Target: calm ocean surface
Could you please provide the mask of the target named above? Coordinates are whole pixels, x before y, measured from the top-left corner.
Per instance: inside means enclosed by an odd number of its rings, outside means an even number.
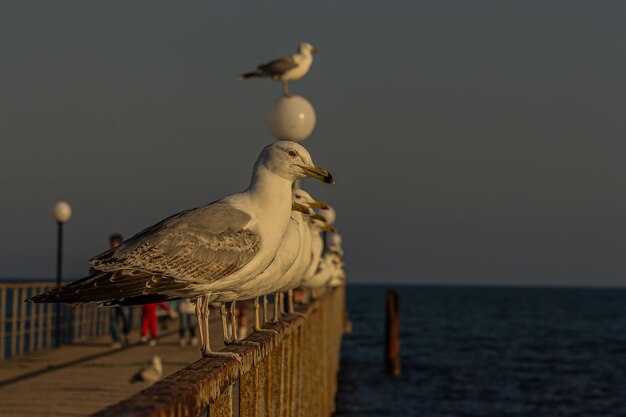
[[[399,286],[353,286],[348,287],[348,308],[354,331],[343,339],[341,374],[336,416],[525,416],[529,417],[578,416],[626,416],[626,290],[614,289]],[[385,374],[383,341],[386,288],[395,289],[401,296],[401,330],[402,376],[394,378]]]

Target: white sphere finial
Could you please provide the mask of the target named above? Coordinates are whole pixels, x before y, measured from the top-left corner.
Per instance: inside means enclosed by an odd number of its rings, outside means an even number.
[[[69,221],[71,217],[72,213],[71,206],[67,202],[63,201],[58,201],[53,208],[53,215],[55,219],[58,223],[65,223]]]
[[[269,110],[267,119],[270,132],[279,140],[287,140],[297,142],[303,141],[310,136],[315,126],[316,118],[315,112],[310,102],[303,97],[294,95],[295,96],[282,97],[273,104]]]

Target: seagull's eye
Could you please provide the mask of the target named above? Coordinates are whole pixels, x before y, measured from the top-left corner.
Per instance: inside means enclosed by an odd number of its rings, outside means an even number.
[[[296,157],[298,155],[296,151],[292,150],[288,151],[288,154],[293,157]]]

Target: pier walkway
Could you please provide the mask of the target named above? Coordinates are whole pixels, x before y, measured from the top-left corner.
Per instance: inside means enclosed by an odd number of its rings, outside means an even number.
[[[312,304],[300,306],[297,315],[287,316],[282,323],[269,326],[274,332],[254,333],[247,338],[244,345],[230,346],[225,349],[242,354],[242,363],[229,358],[201,359],[198,347],[179,347],[176,327],[161,333],[158,346],[140,345],[137,341],[121,349],[111,349],[109,338],[98,338],[6,359],[0,361],[0,413],[3,417],[32,416],[131,416],[135,417],[160,416],[313,416],[326,417],[332,415],[339,364],[339,347],[345,324],[344,287],[330,291]],[[128,382],[134,373],[156,354],[162,358],[164,370],[163,379],[152,385]],[[216,311],[212,313],[211,336],[214,351],[224,347],[213,342],[222,341],[219,315]]]
[[[110,337],[105,337],[63,346],[58,349],[37,352],[0,361],[0,416],[5,417],[32,416],[83,416],[88,415],[137,393],[148,385],[140,383],[131,384],[129,380],[140,367],[150,360],[153,355],[159,355],[163,361],[164,377],[199,359],[199,347],[179,347],[177,327],[171,324],[167,331],[161,333],[158,346],[153,347],[139,344],[137,335],[131,340],[131,344],[121,349],[112,349]],[[221,341],[217,310],[213,316],[212,331],[212,341]],[[213,344],[218,349],[224,346]]]

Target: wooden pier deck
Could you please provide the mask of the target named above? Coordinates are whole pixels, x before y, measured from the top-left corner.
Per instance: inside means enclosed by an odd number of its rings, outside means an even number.
[[[339,354],[342,336],[346,327],[345,286],[328,290],[308,304],[298,305],[295,313],[284,316],[279,323],[268,325],[268,331],[251,334],[241,345],[229,346],[224,350],[240,354],[241,362],[231,358],[200,358],[199,347],[179,347],[176,326],[161,334],[158,346],[152,347],[135,343],[122,349],[111,349],[109,337],[82,341],[52,350],[42,350],[0,361],[0,417],[33,416],[162,417],[329,417],[333,413],[339,367]],[[128,380],[157,353],[162,359],[165,370],[162,380],[152,385],[132,384]],[[212,342],[222,341],[219,313],[213,311],[210,329]],[[214,351],[223,347],[212,343]]]
[[[127,398],[146,388],[146,384],[128,382],[132,375],[155,354],[159,355],[163,361],[164,377],[177,371],[200,358],[199,347],[180,347],[178,343],[177,321],[175,320],[166,331],[160,334],[158,346],[153,347],[139,344],[137,335],[132,340],[130,345],[121,349],[112,349],[110,338],[101,338],[62,347],[58,349],[43,351],[0,361],[0,416],[5,417],[40,416],[83,416],[88,415]],[[219,314],[216,310],[212,316],[211,331],[212,347],[222,349],[221,332],[218,321]]]

